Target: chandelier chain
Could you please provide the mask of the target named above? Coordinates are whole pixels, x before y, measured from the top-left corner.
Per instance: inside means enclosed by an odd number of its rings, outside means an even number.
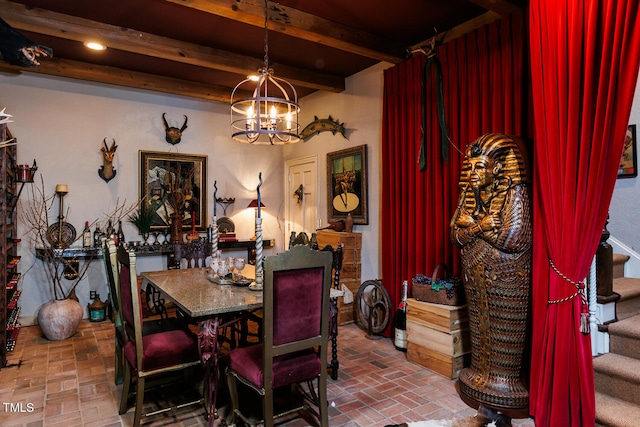
[[[269,67],[268,60],[268,0],[265,0],[264,5],[265,22],[264,25],[265,32],[264,39],[264,72],[266,73]]]
[[[232,139],[239,142],[244,143],[263,145],[280,145],[298,142],[300,138],[298,134],[299,128],[298,117],[299,107],[295,88],[284,79],[275,77],[273,71],[269,66],[269,0],[264,0],[264,61],[263,68],[258,71],[258,76],[249,76],[235,87],[231,96],[231,115]],[[246,94],[240,94],[246,89],[241,89],[246,83],[248,87]]]

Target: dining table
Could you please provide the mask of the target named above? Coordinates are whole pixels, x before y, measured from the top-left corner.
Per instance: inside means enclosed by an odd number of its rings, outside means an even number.
[[[219,376],[218,362],[219,356],[219,331],[240,321],[249,312],[263,307],[263,294],[261,289],[251,288],[244,282],[242,286],[235,286],[233,282],[220,284],[209,268],[188,268],[167,270],[141,272],[143,290],[149,283],[160,291],[168,300],[172,301],[180,312],[198,324],[198,344],[200,359],[206,371],[205,398],[208,423],[212,427],[216,416],[216,406]],[[252,278],[255,272],[250,265],[243,271],[245,278]]]
[[[165,270],[141,272],[143,290],[149,284],[157,288],[168,300],[172,301],[180,312],[198,323],[198,344],[201,362],[205,368],[208,379],[205,394],[206,408],[209,426],[212,426],[216,415],[216,407],[218,384],[220,373],[218,367],[220,345],[219,344],[219,331],[240,321],[250,312],[261,309],[263,305],[263,289],[255,287],[255,282],[248,286],[244,280],[240,286],[233,283],[223,283],[215,277],[210,268],[188,268],[182,269]],[[335,359],[332,364],[335,373],[337,373],[337,345],[336,336],[332,336],[332,353]],[[242,272],[244,278],[253,279],[255,275],[255,266],[247,265]],[[337,297],[344,295],[342,290],[331,288],[331,304],[335,304]]]

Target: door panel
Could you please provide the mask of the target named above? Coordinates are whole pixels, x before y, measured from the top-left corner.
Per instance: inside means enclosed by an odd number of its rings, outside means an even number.
[[[290,160],[286,162],[286,169],[287,177],[286,182],[288,187],[285,195],[285,201],[286,223],[284,240],[286,248],[288,246],[288,240],[292,231],[298,233],[304,231],[310,236],[315,231],[318,217],[317,212],[318,208],[317,171],[317,160],[316,156],[311,156],[303,158]],[[296,192],[302,196],[297,197]]]

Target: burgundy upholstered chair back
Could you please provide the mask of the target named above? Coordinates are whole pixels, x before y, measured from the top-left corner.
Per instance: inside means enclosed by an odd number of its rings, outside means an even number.
[[[120,293],[122,301],[122,314],[125,321],[129,326],[133,326],[134,322],[133,309],[133,302],[132,298],[130,274],[130,269],[128,265],[120,264]]]
[[[320,267],[306,269],[274,271],[273,276],[273,302],[274,306],[273,317],[273,345],[280,345],[285,343],[314,337],[321,334],[321,312],[323,292],[324,269]]]

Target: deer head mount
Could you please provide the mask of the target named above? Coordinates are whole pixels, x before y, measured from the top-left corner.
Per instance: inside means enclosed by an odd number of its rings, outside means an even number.
[[[185,114],[185,120],[181,128],[179,129],[176,127],[171,127],[169,126],[165,117],[166,113],[163,113],[162,118],[163,116],[163,124],[164,122],[166,136],[165,137],[166,141],[171,144],[175,145],[182,141],[181,140],[182,133],[187,127],[188,118]]]
[[[100,150],[102,154],[103,161],[103,165],[98,169],[98,173],[101,178],[107,182],[114,178],[116,174],[116,169],[113,168],[113,162],[115,153],[117,146],[114,139],[112,139],[112,143],[109,148],[106,142],[106,138],[104,138],[103,143],[104,146]]]

